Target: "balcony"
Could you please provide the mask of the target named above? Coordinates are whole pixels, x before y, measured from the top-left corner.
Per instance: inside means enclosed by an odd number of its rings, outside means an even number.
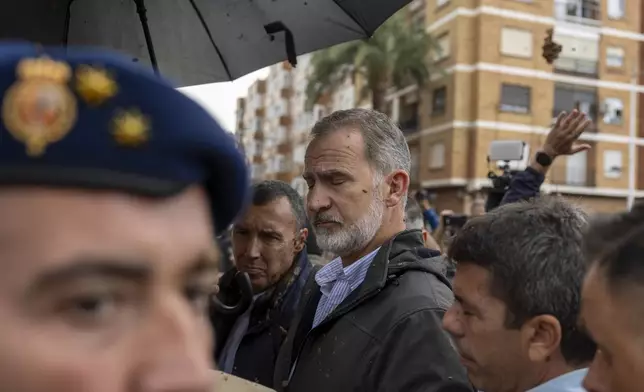
[[[419,129],[419,122],[417,117],[413,117],[405,120],[401,120],[399,123],[401,131],[402,129],[403,134],[408,135],[416,133]]]
[[[258,80],[257,83],[256,92],[259,94],[265,94],[266,92],[266,80]]]
[[[405,135],[416,133],[419,129],[418,102],[414,100],[410,103],[401,103],[399,107],[398,121],[401,129]],[[407,100],[414,99],[416,98],[415,94],[414,97],[407,97]]]
[[[257,130],[253,135],[255,140],[259,140],[260,141],[264,140],[264,136],[265,136],[263,131],[261,130]]]
[[[284,99],[290,99],[293,95],[293,89],[290,87],[282,87],[284,88],[280,89],[280,97]]]
[[[600,24],[601,16],[601,8],[599,0],[556,0],[555,5],[555,15],[558,20],[562,20],[573,23],[595,26]]]
[[[595,170],[584,166],[577,166],[565,165],[563,166],[556,166],[551,168],[548,174],[551,184],[556,185],[587,187],[596,187],[596,181]]]
[[[578,76],[583,76],[597,78],[598,76],[598,61],[561,57],[554,62],[554,69],[556,73]]]
[[[260,164],[264,162],[263,157],[259,154],[255,154],[253,157],[253,163],[256,164]]]
[[[279,117],[279,125],[281,126],[290,127],[292,124],[292,117],[289,115],[283,115]]]
[[[291,154],[292,152],[293,147],[291,141],[288,140],[278,144],[277,149],[278,154],[287,155]]]
[[[258,117],[264,117],[265,115],[265,109],[264,107],[260,107],[255,110],[255,116]]]

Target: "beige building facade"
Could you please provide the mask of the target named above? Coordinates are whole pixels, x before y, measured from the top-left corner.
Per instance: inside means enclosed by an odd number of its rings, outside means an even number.
[[[644,196],[644,181],[638,181],[637,151],[644,143],[638,124],[638,98],[644,87],[639,84],[640,47],[644,37],[641,26],[642,3],[638,0],[424,0],[426,30],[437,39],[442,51],[433,60],[445,71],[435,75],[420,92],[413,86],[389,95],[392,116],[403,125],[408,112],[416,110],[418,124],[407,131],[412,158],[412,182],[415,187],[427,189],[435,194],[437,207],[465,211],[474,195],[490,187],[487,157],[490,143],[495,140],[520,140],[526,143],[525,160],[516,166],[520,169],[542,144],[557,112],[575,107],[587,113],[594,121],[594,127],[583,135],[583,140],[593,146],[590,152],[559,158],[551,169],[543,191],[563,194],[596,211],[613,211],[626,208],[634,199]],[[554,40],[564,47],[559,59],[551,66],[541,57],[543,41],[549,28],[554,28]]]

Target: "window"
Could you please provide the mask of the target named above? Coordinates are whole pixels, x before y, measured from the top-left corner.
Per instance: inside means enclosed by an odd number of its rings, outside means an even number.
[[[583,151],[576,154],[571,155],[566,158],[566,184],[571,185],[579,186],[583,186],[587,184],[587,164],[588,156],[587,151]]]
[[[568,73],[596,75],[598,71],[598,61],[600,56],[598,39],[594,39],[574,36],[558,33],[556,31],[554,40],[562,46],[562,50],[558,58],[554,64],[556,70],[570,72]]]
[[[607,178],[611,178],[615,179],[621,177],[622,167],[622,152],[617,150],[608,150],[604,152],[604,176]]]
[[[556,12],[557,19],[566,19],[575,22],[585,23],[596,22],[600,17],[600,9],[599,0],[561,0],[555,2]]]
[[[437,143],[430,146],[429,163],[429,169],[440,169],[444,167],[445,163],[445,145],[442,143]]]
[[[608,0],[607,9],[607,14],[610,19],[621,19],[624,17],[625,9],[625,0]]]
[[[553,118],[557,117],[561,111],[565,111],[569,112],[572,108],[576,108],[586,114],[595,122],[597,118],[598,105],[597,100],[597,94],[595,89],[580,87],[582,86],[563,84],[559,84],[555,86],[555,92],[553,114]]]
[[[432,115],[441,115],[445,113],[446,107],[446,98],[447,90],[445,86],[434,89],[432,96]]]
[[[625,57],[624,49],[620,47],[610,46],[606,50],[606,66],[614,68],[622,68],[624,64],[624,55]]]
[[[500,110],[505,112],[524,113],[522,114],[529,113],[531,100],[530,97],[531,91],[530,87],[510,84],[502,84]]]
[[[501,33],[501,53],[508,56],[531,58],[533,51],[533,40],[532,33],[529,31],[514,28],[504,27]]]
[[[437,39],[437,44],[438,48],[434,52],[434,60],[439,61],[449,57],[451,53],[449,34],[444,34]]]
[[[623,120],[623,104],[621,100],[617,98],[606,98],[602,106],[603,118],[604,123],[609,124],[621,124]]]

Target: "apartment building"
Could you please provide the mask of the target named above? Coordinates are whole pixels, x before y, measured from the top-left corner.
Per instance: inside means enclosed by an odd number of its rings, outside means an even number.
[[[249,88],[246,97],[238,99],[236,113],[236,129],[235,134],[239,145],[244,151],[251,168],[251,176],[254,180],[263,178],[266,168],[266,158],[267,154],[264,148],[264,122],[266,111],[266,80],[256,80]]]
[[[491,186],[486,176],[491,165],[486,161],[490,143],[495,140],[520,140],[526,142],[525,159],[515,167],[521,168],[542,144],[554,118],[561,111],[575,107],[587,113],[594,121],[594,126],[583,135],[583,140],[593,146],[588,152],[558,159],[551,169],[542,191],[559,193],[575,199],[595,211],[613,211],[626,208],[629,202],[644,195],[644,173],[638,173],[638,162],[644,163],[644,126],[637,124],[638,97],[642,87],[641,43],[644,39],[641,0],[424,0],[423,5],[427,29],[437,40],[442,50],[433,60],[446,71],[437,75],[419,92],[413,86],[389,95],[391,115],[400,122],[407,135],[413,160],[412,169],[412,185],[435,192],[438,207],[462,211],[467,209],[473,195]],[[554,40],[564,46],[560,58],[551,66],[541,56],[543,41],[549,28],[554,29]]]
[[[311,108],[307,107],[306,90],[311,70],[311,54],[298,57],[298,65],[294,68],[285,62],[276,64],[269,68],[267,79],[258,81],[250,87],[247,97],[240,98],[237,103],[237,115],[238,121],[236,133],[239,141],[253,165],[253,180],[276,179],[290,183],[301,194],[305,197],[307,186],[301,176],[304,166],[304,158],[310,131],[315,122],[331,112],[336,110],[353,108],[359,105],[368,106],[366,102],[359,99],[360,84],[355,82],[353,75],[349,75],[346,80],[331,93],[324,97]]]

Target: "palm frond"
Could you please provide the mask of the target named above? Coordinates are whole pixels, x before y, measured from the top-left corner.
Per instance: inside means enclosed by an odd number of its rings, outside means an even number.
[[[408,23],[405,17],[404,10],[393,16],[379,28],[371,39],[340,45],[315,53],[311,62],[314,69],[307,85],[307,106],[311,107],[327,92],[331,91],[344,81],[352,71],[361,74],[366,84],[360,94],[361,98],[371,94],[373,98],[376,93],[382,94],[383,86],[394,86],[401,88],[413,83],[421,86],[430,80],[431,74],[441,69],[432,61],[432,54],[440,51],[440,47],[435,39],[426,33],[423,27]]]

